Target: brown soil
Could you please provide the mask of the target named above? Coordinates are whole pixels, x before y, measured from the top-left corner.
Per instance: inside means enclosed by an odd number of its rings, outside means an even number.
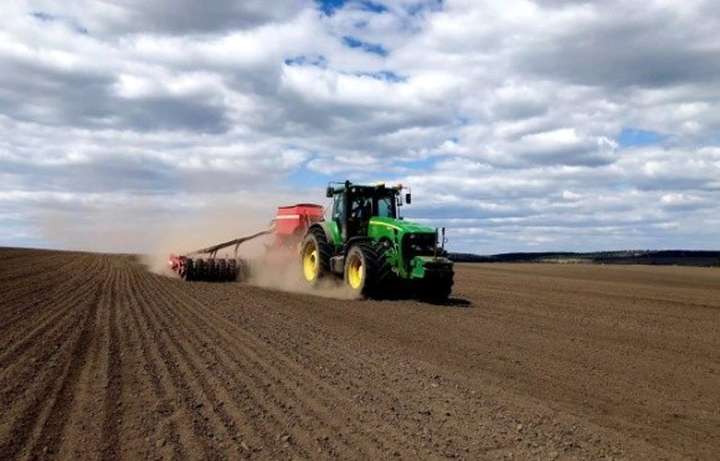
[[[404,459],[457,457],[466,459],[539,458],[715,459],[720,450],[720,269],[555,265],[478,265],[457,267],[455,298],[445,307],[412,301],[348,301],[279,292],[237,284],[187,283],[149,273],[132,256],[3,249],[0,258],[0,459],[78,459],[397,458]]]

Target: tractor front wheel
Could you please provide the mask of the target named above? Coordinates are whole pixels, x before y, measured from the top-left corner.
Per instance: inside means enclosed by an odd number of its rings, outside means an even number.
[[[345,259],[344,276],[345,283],[357,296],[368,297],[378,297],[381,293],[382,282],[386,277],[386,265],[383,252],[369,244],[358,244],[352,246],[348,252]]]

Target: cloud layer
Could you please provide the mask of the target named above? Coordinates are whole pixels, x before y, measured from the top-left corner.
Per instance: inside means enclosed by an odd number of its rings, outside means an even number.
[[[124,209],[126,228],[136,221],[141,229],[221,204],[235,204],[235,209],[299,197],[321,200],[323,183],[330,179],[402,181],[412,185],[415,199],[407,214],[429,224],[448,227],[451,249],[484,253],[523,250],[583,250],[637,248],[717,248],[720,225],[720,84],[720,10],[712,1],[584,2],[554,0],[491,2],[466,1],[214,2],[212,7],[162,0],[114,3],[92,0],[59,2],[25,0],[2,5],[4,25],[0,33],[0,245],[79,246],[115,226],[107,210]],[[142,239],[108,244],[107,249],[142,250]],[[58,226],[75,237],[70,242],[53,235]]]

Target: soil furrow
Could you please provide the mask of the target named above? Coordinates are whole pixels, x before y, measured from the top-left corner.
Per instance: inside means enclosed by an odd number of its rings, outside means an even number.
[[[7,306],[0,313],[7,321],[0,324],[0,335],[7,331],[17,331],[21,329],[23,323],[32,323],[36,321],[35,317],[46,313],[47,300],[53,300],[53,297],[64,298],[69,290],[77,287],[77,280],[67,275],[87,271],[88,267],[83,258],[78,258],[66,259],[60,270],[54,268],[47,272],[40,272],[35,276],[24,280],[23,285],[16,285],[22,288],[21,290],[8,290],[6,295],[0,301],[0,305]]]
[[[112,279],[112,273],[109,267],[103,267],[104,278],[98,289],[92,294],[92,300],[87,307],[88,311],[77,338],[73,343],[70,360],[63,375],[60,379],[56,388],[49,395],[48,401],[49,411],[43,422],[37,438],[29,447],[30,458],[35,458],[45,455],[58,453],[63,440],[62,435],[68,423],[71,412],[78,399],[84,396],[77,391],[77,385],[81,375],[89,363],[88,359],[96,333],[97,314],[111,287]],[[108,266],[110,262],[103,257],[104,266]]]
[[[21,281],[26,280],[31,277],[40,277],[49,270],[56,268],[60,265],[59,263],[67,261],[67,257],[61,254],[55,253],[50,253],[41,257],[31,258],[13,261],[4,261],[1,266],[0,275],[0,284],[6,286],[11,286]]]
[[[170,353],[166,339],[168,332],[157,324],[153,311],[157,308],[155,303],[157,299],[154,294],[151,298],[146,295],[153,292],[147,289],[149,285],[144,283],[144,289],[139,290],[145,295],[138,298],[138,306],[140,310],[140,315],[149,331],[155,350],[160,361],[163,365],[168,378],[178,396],[177,404],[181,405],[189,420],[191,433],[187,435],[199,445],[202,450],[204,459],[216,459],[220,457],[218,450],[210,441],[208,435],[213,434],[213,429],[209,425],[202,407],[196,407],[197,402],[194,398],[192,383],[185,372],[178,363],[175,355]],[[153,299],[153,304],[148,303],[146,299]]]
[[[70,257],[59,254],[52,258],[47,258],[30,264],[32,270],[28,270],[22,281],[5,285],[4,292],[10,294],[23,290],[31,294],[37,294],[37,289],[45,285],[53,285],[55,281],[62,280],[71,271],[84,270],[90,255],[74,255]],[[0,306],[10,305],[14,307],[14,304],[9,302],[15,298],[4,297],[0,302]]]
[[[0,444],[0,459],[329,459],[715,459],[720,449],[720,275],[716,269],[533,264],[457,265],[452,305],[432,305],[410,300],[343,300],[269,290],[242,284],[187,283],[151,274],[133,256],[9,249],[0,249]]]
[[[153,398],[146,397],[138,412],[139,416],[146,417],[157,423],[149,429],[145,436],[145,445],[141,444],[146,455],[151,442],[162,437],[169,442],[176,459],[195,458],[201,458],[205,449],[202,443],[192,438],[192,416],[178,402],[178,390],[170,377],[166,363],[162,360],[156,341],[156,334],[150,330],[144,310],[141,306],[142,300],[148,293],[139,289],[143,285],[142,280],[148,275],[134,271],[130,286],[132,290],[131,298],[137,302],[130,305],[128,310],[132,324],[131,333],[137,336],[138,341],[137,345],[142,355],[142,367],[138,370],[148,377],[152,388]],[[141,393],[138,397],[142,398],[145,393]]]
[[[272,311],[272,307],[259,305],[255,313],[257,317],[252,327],[261,331],[260,336],[270,339],[272,346],[281,354],[289,358],[294,358],[296,363],[322,363],[318,370],[321,376],[332,369],[335,375],[360,377],[384,375],[380,361],[366,359],[357,345],[344,342],[329,332],[318,329],[316,325],[305,323],[303,319],[267,314]],[[344,392],[340,392],[333,384],[314,376],[310,378],[304,376],[298,378],[303,381],[312,380],[319,381],[312,386],[322,391],[323,398],[333,402],[345,402],[356,401],[358,397],[371,395],[374,401],[384,401],[390,409],[405,400],[403,393],[384,386],[373,387],[371,382],[362,382],[354,379]],[[415,448],[405,443],[403,434],[397,430],[397,425],[389,424],[385,417],[378,418],[372,414],[367,421],[362,413],[355,411],[353,416],[358,420],[349,425],[356,425],[359,433],[379,446],[384,446],[390,441],[394,447],[404,447],[410,454]],[[297,308],[297,312],[303,312],[307,302],[281,293],[276,294],[283,299],[283,303],[289,311]],[[214,296],[209,296],[208,303],[213,304]],[[292,334],[298,331],[304,331],[304,335]],[[367,432],[369,427],[375,428],[372,432]],[[320,339],[319,343],[308,339]],[[231,312],[230,317],[235,317]]]
[[[58,449],[57,456],[63,459],[99,458],[101,452],[102,402],[107,392],[107,388],[103,379],[103,370],[107,363],[109,334],[107,327],[110,309],[115,302],[119,295],[118,281],[124,275],[116,269],[115,261],[108,258],[105,271],[109,273],[110,280],[107,285],[101,288],[102,294],[96,313],[95,324],[95,332],[90,343],[86,363],[77,381],[76,392],[77,397],[71,408],[63,433],[61,445]],[[73,434],[82,434],[77,437],[70,436]]]
[[[8,363],[11,356],[23,351],[27,345],[33,343],[37,338],[46,334],[49,329],[73,307],[73,302],[81,300],[85,294],[84,286],[90,283],[94,283],[96,279],[96,272],[100,267],[95,263],[90,265],[89,270],[75,275],[75,287],[71,290],[72,285],[68,285],[69,296],[65,293],[56,294],[57,298],[48,296],[44,292],[41,298],[42,308],[38,309],[41,317],[33,320],[28,326],[29,332],[17,326],[7,335],[6,348],[0,355],[0,363]]]
[[[285,435],[282,421],[289,419],[294,422],[298,415],[292,415],[292,406],[282,403],[274,408],[267,408],[268,402],[268,386],[276,383],[263,379],[253,370],[262,369],[256,366],[230,370],[224,364],[233,359],[228,356],[220,357],[214,347],[217,343],[217,335],[198,336],[195,332],[198,326],[197,319],[187,319],[179,314],[179,305],[170,302],[171,297],[161,295],[160,299],[165,301],[157,304],[164,306],[163,318],[176,319],[176,325],[186,326],[184,334],[191,335],[194,340],[188,343],[203,345],[203,350],[199,351],[200,356],[210,360],[213,367],[208,375],[212,378],[218,372],[224,373],[221,380],[213,379],[216,385],[229,397],[232,404],[239,412],[235,411],[245,420],[251,411],[256,415],[272,418],[279,432],[275,434],[267,434],[262,445],[255,444],[251,447],[254,451],[262,447],[277,448],[296,453],[303,457],[313,456],[303,448],[303,443],[312,445],[312,440],[308,439],[303,432],[298,432],[289,427]],[[253,389],[261,389],[266,390],[264,395],[252,397],[256,405],[255,409],[247,407],[245,400],[249,397],[246,391]],[[161,285],[167,279],[155,278],[154,291],[167,295]],[[248,375],[252,377],[238,394],[236,380],[245,380]],[[225,414],[222,419],[228,422],[229,416]],[[236,425],[242,425],[243,421],[238,421]],[[276,399],[270,394],[271,399]],[[262,451],[266,457],[266,451]],[[239,349],[236,353],[244,350]],[[209,395],[211,401],[214,399]]]
[[[124,299],[128,297],[127,284],[129,267],[125,264],[115,270],[123,274],[116,280],[116,296],[112,298],[108,306],[109,310],[107,329],[108,336],[106,366],[103,374],[105,391],[103,404],[104,416],[102,423],[101,449],[102,459],[117,459],[121,450],[120,430],[122,415],[122,402],[121,398],[123,385],[121,347],[121,339],[119,335],[119,317],[118,310],[122,305],[117,298],[119,294]]]
[[[175,364],[178,370],[176,379],[183,379],[183,387],[188,389],[185,402],[205,421],[202,425],[196,425],[196,429],[202,431],[198,435],[212,439],[216,442],[239,437],[238,432],[224,423],[229,419],[226,414],[224,420],[215,413],[224,413],[221,402],[216,398],[214,392],[203,375],[208,372],[200,369],[200,360],[187,351],[192,347],[196,355],[198,349],[186,335],[181,342],[178,338],[178,331],[183,327],[179,323],[170,321],[167,310],[161,311],[162,302],[155,302],[152,311],[148,311],[147,317],[163,335],[168,340],[161,343],[161,352],[165,358]],[[156,300],[161,301],[163,297],[160,295]],[[205,402],[209,402],[208,409]]]
[[[7,353],[0,358],[0,363],[4,366],[0,372],[0,400],[5,401],[12,395],[24,394],[27,389],[27,382],[37,379],[38,367],[44,366],[51,371],[59,366],[58,362],[69,344],[68,337],[73,335],[77,332],[76,322],[85,315],[84,310],[77,308],[86,304],[87,298],[96,288],[97,280],[90,279],[81,289],[74,291],[73,295],[64,297],[56,308],[57,312],[47,308],[50,319],[41,323],[38,329],[32,331],[23,337],[23,330],[18,333],[21,344],[10,348]],[[53,299],[51,299],[46,301],[49,306]],[[42,337],[42,341],[37,341],[37,337]],[[33,335],[35,338],[28,338],[27,335]],[[59,313],[66,312],[64,316]],[[46,369],[40,368],[41,372]]]
[[[313,418],[320,423],[329,427],[331,434],[342,434],[346,432],[348,416],[353,411],[348,407],[345,412],[338,412],[337,405],[341,402],[350,400],[350,396],[341,395],[301,367],[285,359],[281,354],[264,344],[261,338],[254,337],[221,317],[216,316],[212,310],[198,301],[191,298],[181,299],[170,290],[164,289],[165,294],[173,298],[193,316],[193,323],[206,325],[212,332],[221,333],[218,324],[222,325],[225,335],[219,337],[230,347],[240,342],[242,349],[246,352],[245,357],[252,361],[250,370],[263,370],[275,383],[275,392],[281,391],[288,395],[282,400],[290,400],[301,406],[301,412]],[[366,440],[340,440],[341,443],[352,445],[359,455],[371,456],[361,450],[377,451],[376,454],[386,451],[381,447],[366,446]],[[325,403],[317,390],[333,396],[332,404]],[[294,382],[303,383],[294,389],[287,385],[288,370]],[[195,307],[188,305],[189,300],[194,301]],[[209,323],[208,318],[213,318],[217,322]],[[224,350],[230,360],[234,360],[231,355]],[[280,368],[270,364],[280,362]],[[383,435],[390,437],[392,430]],[[219,363],[229,360],[220,358]]]
[[[23,407],[12,412],[18,416],[9,420],[8,437],[0,446],[0,458],[13,459],[23,450],[29,455],[39,456],[50,452],[50,447],[46,450],[36,442],[32,442],[30,438],[41,439],[53,410],[62,411],[66,399],[72,399],[71,386],[82,365],[80,358],[86,351],[95,310],[101,295],[99,287],[100,280],[95,280],[86,293],[81,293],[81,299],[75,307],[76,311],[82,315],[76,325],[69,316],[65,322],[71,324],[72,336],[62,339],[69,346],[58,355],[56,363],[47,368],[45,363],[33,362],[33,368],[41,370],[40,375],[33,382],[33,390],[28,396],[28,400],[23,399],[18,402]],[[19,378],[21,383],[28,383],[27,379]],[[81,329],[77,329],[77,324],[84,325]]]
[[[257,362],[247,365],[225,353],[219,351],[217,347],[207,347],[205,353],[210,355],[214,373],[220,373],[220,384],[235,406],[245,415],[251,412],[256,416],[271,419],[274,426],[281,430],[276,434],[265,434],[262,446],[254,442],[253,449],[262,448],[263,445],[271,448],[280,445],[279,441],[287,442],[292,438],[294,444],[301,442],[312,445],[312,440],[303,432],[299,432],[289,424],[287,428],[289,439],[283,441],[283,429],[286,425],[281,421],[290,419],[294,423],[298,416],[291,411],[293,407],[281,402],[292,401],[297,403],[298,399],[286,399],[277,404],[276,388],[269,389],[270,386],[277,385],[277,379],[269,379],[257,370],[264,371],[263,364]],[[217,346],[217,337],[209,335],[202,337],[198,336],[194,331],[198,326],[197,319],[187,320],[179,318],[177,312],[179,305],[167,305],[166,316],[178,318],[178,325],[183,321],[188,327],[186,332],[194,338],[196,343]],[[304,448],[288,443],[287,449],[301,450],[300,454],[306,457],[310,456]],[[245,356],[244,347],[236,350],[235,356]],[[256,408],[248,407],[245,401],[249,396]],[[238,392],[237,380],[245,381]],[[229,362],[236,366],[232,369],[228,369]],[[254,432],[259,433],[263,428],[256,428]],[[158,291],[162,289],[156,285]]]

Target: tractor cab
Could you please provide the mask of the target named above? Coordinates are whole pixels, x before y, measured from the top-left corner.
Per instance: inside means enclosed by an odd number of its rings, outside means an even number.
[[[330,218],[337,226],[344,241],[353,237],[367,235],[369,222],[372,217],[399,219],[399,209],[402,186],[387,187],[383,184],[373,185],[355,185],[347,181],[339,186],[329,185],[326,196],[333,199]],[[411,201],[409,192],[406,196],[406,202]]]

